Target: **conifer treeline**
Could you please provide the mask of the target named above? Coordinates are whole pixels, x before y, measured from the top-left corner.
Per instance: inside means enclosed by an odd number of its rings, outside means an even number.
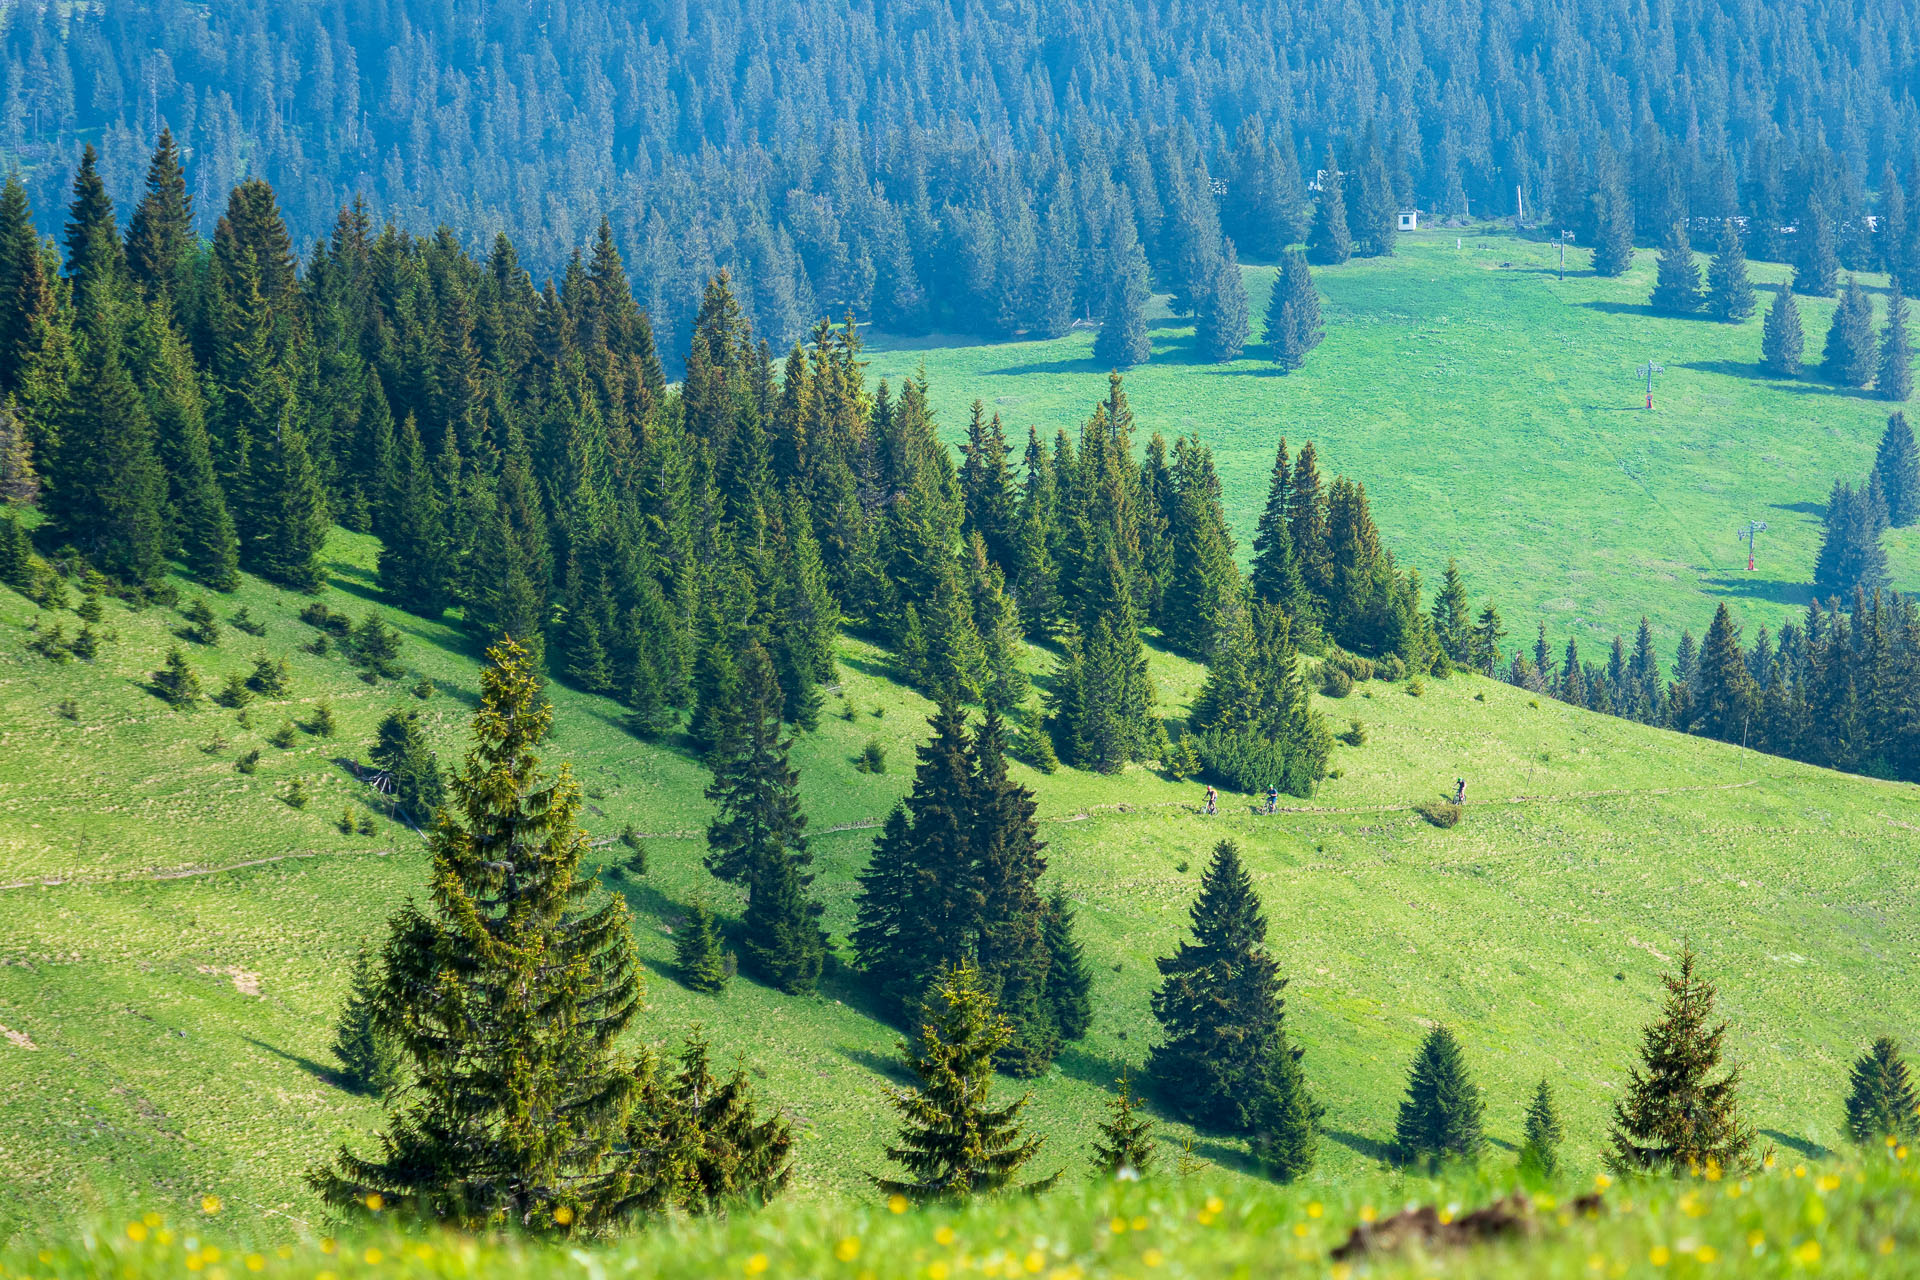
[[[868,386],[856,326],[820,324],[777,365],[722,275],[708,283],[679,388],[670,391],[649,318],[637,305],[609,230],[557,280],[537,289],[504,235],[476,262],[445,233],[417,240],[350,205],[300,266],[271,188],[253,179],[233,189],[211,242],[196,241],[178,153],[163,135],[124,240],[90,152],[75,176],[61,259],[34,235],[22,188],[9,182],[0,213],[0,290],[27,308],[0,366],[23,479],[47,513],[44,547],[68,546],[126,582],[152,581],[173,554],[214,589],[229,589],[240,566],[297,589],[317,587],[330,520],[380,536],[379,585],[394,602],[430,618],[454,608],[482,644],[512,635],[570,684],[623,701],[635,733],[658,736],[682,723],[703,756],[722,754],[750,678],[783,722],[810,729],[834,670],[833,635],[844,623],[882,640],[909,679],[931,695],[1022,715],[1024,751],[1040,736],[1022,651],[1026,638],[1057,640],[1061,655],[1043,723],[1060,760],[1105,771],[1166,753],[1141,628],[1202,661],[1233,654],[1234,671],[1203,731],[1261,731],[1292,745],[1260,767],[1301,791],[1317,780],[1324,755],[1290,657],[1326,637],[1365,653],[1395,652],[1421,672],[1445,661],[1419,605],[1419,583],[1383,550],[1359,484],[1321,481],[1310,444],[1292,461],[1283,445],[1248,584],[1238,572],[1210,451],[1195,436],[1139,449],[1120,376],[1077,435],[1029,436],[1018,468],[1000,420],[976,405],[958,468],[932,422],[924,380]]]
[[[889,327],[1045,331],[1103,308],[1129,228],[1170,293],[1218,274],[1228,236],[1242,258],[1267,262],[1307,232],[1306,188],[1316,169],[1340,175],[1342,238],[1363,253],[1388,251],[1401,202],[1449,215],[1545,210],[1616,264],[1634,240],[1656,245],[1685,217],[1704,235],[1731,213],[1802,227],[1813,205],[1846,266],[1862,270],[1867,213],[1905,227],[1915,126],[1913,3],[1720,0],[1646,15],[1624,1],[1525,0],[1501,10],[1355,15],[1330,0],[1186,7],[1159,0],[1080,0],[967,7],[746,0],[718,5],[633,7],[606,0],[480,0],[452,8],[423,0],[340,0],[321,7],[257,0],[207,7],[169,0],[139,7],[13,4],[0,20],[0,155],[29,165],[36,203],[51,209],[81,139],[98,140],[115,195],[136,190],[147,139],[166,121],[195,158],[205,231],[228,187],[254,173],[281,188],[304,240],[355,190],[418,235],[447,220],[485,241],[499,227],[521,228],[538,269],[556,272],[604,214],[633,262],[640,295],[677,357],[710,275],[733,268],[758,331],[783,347],[816,315],[852,309]]]
[[[1867,481],[1859,486],[1836,480],[1824,516],[1825,530],[1815,569],[1814,596],[1800,622],[1786,622],[1776,636],[1763,626],[1747,648],[1726,604],[1719,605],[1701,642],[1683,631],[1670,667],[1663,669],[1644,617],[1632,645],[1616,636],[1604,662],[1584,658],[1572,638],[1558,655],[1548,643],[1543,622],[1531,653],[1514,652],[1504,674],[1510,682],[1596,710],[1731,742],[1826,767],[1910,781],[1920,780],[1920,602],[1891,590],[1882,538],[1887,529],[1920,521],[1920,449],[1902,412],[1889,419]]]

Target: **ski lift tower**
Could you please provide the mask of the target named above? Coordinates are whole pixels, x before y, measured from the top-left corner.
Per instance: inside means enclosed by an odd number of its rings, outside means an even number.
[[[1749,521],[1745,527],[1739,531],[1737,535],[1739,539],[1748,543],[1749,547],[1747,570],[1751,572],[1755,570],[1754,548],[1756,534],[1767,529],[1767,523],[1763,521]]]
[[[1654,374],[1665,371],[1664,367],[1650,360],[1636,369],[1636,375],[1645,379],[1646,391],[1645,408],[1649,411],[1653,409],[1653,378]]]

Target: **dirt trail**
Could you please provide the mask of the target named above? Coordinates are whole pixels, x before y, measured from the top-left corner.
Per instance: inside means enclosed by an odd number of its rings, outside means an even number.
[[[218,874],[287,860],[357,855],[390,856],[392,849],[372,850],[309,850],[263,857],[215,867],[195,867],[94,877],[74,876],[47,877],[0,883],[0,891],[34,887],[83,886],[175,880]],[[1615,788],[1553,794],[1524,794],[1496,799],[1470,802],[1466,808],[1536,804],[1622,796],[1654,796],[1743,789],[1780,778],[1775,774],[1733,783],[1657,788]],[[1199,813],[1200,804],[1181,802],[1163,802],[1149,805],[1115,804],[1091,806],[1073,814],[1037,819],[1042,823],[1063,824],[1088,820],[1095,813],[1175,809]],[[1275,812],[1280,815],[1338,815],[1413,812],[1413,806],[1405,803],[1342,807],[1280,806]],[[819,835],[880,828],[883,820],[869,819],[820,829]],[[637,832],[640,839],[690,840],[703,838],[704,833],[696,831]],[[593,839],[593,847],[604,847],[615,842],[615,836]]]

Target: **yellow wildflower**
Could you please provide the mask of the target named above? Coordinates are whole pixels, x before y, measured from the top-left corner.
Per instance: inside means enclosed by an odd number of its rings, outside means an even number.
[[[835,1249],[835,1257],[842,1262],[852,1262],[858,1257],[861,1246],[860,1240],[856,1237],[849,1236],[840,1240]]]
[[[137,1243],[145,1240],[148,1235],[148,1228],[143,1222],[135,1222],[127,1225],[126,1232],[129,1239]]]
[[[756,1252],[745,1261],[744,1268],[746,1275],[757,1275],[766,1271],[769,1265],[769,1260],[763,1252]]]
[[[929,1280],[948,1280],[949,1272],[948,1264],[944,1261],[936,1260],[926,1267],[926,1274]]]
[[[904,1214],[908,1207],[908,1201],[903,1195],[895,1194],[888,1198],[888,1209],[895,1214]]]
[[[266,1261],[263,1255],[255,1253],[246,1255],[244,1262],[246,1268],[250,1271],[258,1272],[264,1269]]]
[[[1157,1268],[1164,1262],[1164,1254],[1158,1249],[1149,1249],[1142,1256],[1142,1263],[1149,1268]]]
[[[1127,1221],[1124,1217],[1118,1216],[1113,1217],[1108,1225],[1111,1233],[1116,1235],[1124,1233],[1127,1229]]]
[[[377,1265],[385,1258],[383,1253],[378,1247],[367,1247],[362,1256],[362,1261],[368,1265]]]
[[[1796,1262],[1805,1265],[1810,1265],[1820,1260],[1821,1254],[1821,1247],[1818,1241],[1809,1239],[1795,1249],[1792,1256]]]
[[[1131,1220],[1130,1229],[1136,1232],[1146,1231],[1149,1225],[1147,1218],[1143,1216],[1136,1216]]]
[[[203,1213],[210,1215],[219,1213],[222,1207],[222,1202],[217,1195],[209,1194],[202,1197],[201,1206]]]
[[[554,1220],[558,1225],[565,1226],[571,1224],[574,1219],[574,1211],[570,1206],[562,1205],[554,1210]]]
[[[936,1229],[934,1237],[936,1242],[941,1245],[950,1245],[955,1240],[955,1233],[949,1225],[943,1225]]]
[[[1319,1201],[1309,1202],[1306,1208],[1306,1211],[1309,1218],[1317,1219],[1321,1217],[1324,1211],[1323,1206]]]

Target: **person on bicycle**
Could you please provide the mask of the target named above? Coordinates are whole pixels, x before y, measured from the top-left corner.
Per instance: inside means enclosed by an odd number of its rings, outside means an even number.
[[[1456,792],[1452,802],[1457,806],[1463,804],[1464,800],[1465,782],[1463,777],[1456,779]]]
[[[1214,786],[1210,785],[1206,788],[1205,801],[1205,812],[1209,815],[1216,815],[1217,792]]]
[[[1277,808],[1278,793],[1276,785],[1271,783],[1266,793],[1266,813],[1271,816],[1276,812]]]

